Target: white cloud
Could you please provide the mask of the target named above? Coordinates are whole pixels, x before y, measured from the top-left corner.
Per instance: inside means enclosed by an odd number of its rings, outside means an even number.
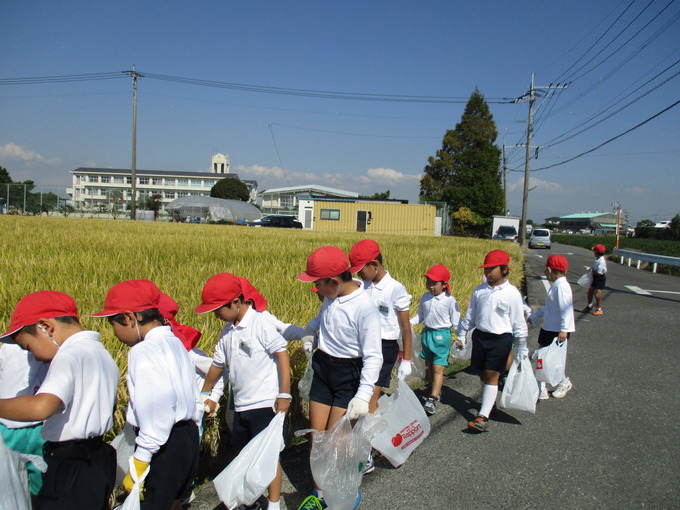
[[[29,164],[46,164],[53,165],[62,163],[61,159],[56,157],[48,158],[36,152],[24,148],[12,142],[10,142],[0,147],[0,158],[8,159],[12,161],[22,161]]]
[[[540,190],[542,192],[564,194],[571,192],[572,190],[556,182],[538,179],[536,178],[530,177],[529,182],[529,188],[535,188],[536,191]],[[513,183],[508,183],[508,192],[523,191],[524,181],[523,177]]]

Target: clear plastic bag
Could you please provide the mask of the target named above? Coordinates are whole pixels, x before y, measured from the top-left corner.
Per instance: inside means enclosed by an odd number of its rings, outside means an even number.
[[[375,435],[384,430],[385,424],[383,420],[373,415],[360,416],[353,428],[348,418],[345,414],[330,430],[320,432],[309,429],[295,431],[297,436],[303,435],[309,432],[313,432],[310,466],[314,480],[323,491],[325,501],[330,509],[337,510],[352,510],[363,475],[365,465],[371,449],[371,441]]]
[[[451,352],[452,356],[457,359],[462,360],[470,360],[472,353],[472,332],[474,329],[467,332],[465,345],[459,349],[455,344],[455,340],[452,347]]]
[[[396,391],[391,395],[383,395],[378,402],[379,406],[374,415],[384,420],[386,424],[385,429],[374,437],[371,442],[371,446],[382,453],[396,468],[405,462],[416,447],[420,445],[429,434],[431,426],[426,414],[418,398],[408,385],[403,381],[399,381]]]
[[[27,477],[25,466],[20,454],[8,448],[0,435],[0,510],[30,510],[31,507]]]
[[[116,475],[116,485],[122,485],[122,482],[128,470],[130,458],[134,455],[136,436],[133,427],[127,422],[122,431],[112,440],[111,445],[116,451],[117,460]]]
[[[260,497],[275,478],[279,462],[279,456],[285,445],[283,431],[285,413],[277,413],[268,426],[248,443],[237,456],[213,481],[217,493],[221,501],[230,509],[242,504],[248,505],[252,504]]]
[[[554,386],[560,383],[565,378],[565,372],[567,349],[568,341],[558,342],[557,336],[549,346],[543,347],[534,352],[531,359],[535,361],[534,375],[537,381],[544,382]]]
[[[150,467],[147,468],[138,478],[135,482],[132,489],[121,506],[117,506],[115,510],[140,510],[141,506],[140,501],[140,497],[141,487],[143,484],[150,471]],[[132,455],[129,459],[128,469],[134,472],[134,466]]]
[[[504,388],[499,401],[499,407],[509,409],[527,411],[535,413],[537,400],[539,395],[539,387],[533,372],[531,362],[526,358],[521,361],[515,359],[512,364],[505,382]]]
[[[591,287],[593,279],[593,276],[591,271],[589,271],[583,275],[577,280],[577,284],[583,288],[587,288]]]
[[[422,350],[422,346],[420,337],[412,328],[412,370],[411,377],[416,377],[422,379],[426,379],[426,364],[424,358],[420,356]]]
[[[298,383],[298,387],[300,398],[306,401],[310,401],[310,393],[314,372],[312,366],[311,358],[311,354],[307,354],[307,366],[303,376]]]

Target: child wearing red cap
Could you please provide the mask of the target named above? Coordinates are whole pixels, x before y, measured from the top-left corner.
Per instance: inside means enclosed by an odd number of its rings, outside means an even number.
[[[55,291],[41,291],[27,295],[19,301],[11,316],[9,330],[0,336],[0,341],[6,344],[14,344],[31,351],[36,360],[50,364],[43,383],[36,393],[0,400],[0,417],[16,421],[27,422],[44,421],[41,434],[45,442],[43,452],[47,467],[37,499],[35,508],[55,510],[77,508],[108,509],[108,500],[115,482],[116,458],[115,450],[102,439],[113,425],[113,414],[119,377],[119,371],[113,359],[100,342],[98,333],[86,330],[80,325],[76,303],[69,295]]]
[[[310,394],[310,428],[320,431],[329,430],[345,413],[352,420],[369,413],[369,404],[383,362],[381,344],[381,326],[379,313],[370,297],[359,282],[352,279],[348,257],[342,250],[333,246],[324,246],[314,251],[307,259],[306,270],[298,276],[299,281],[314,283],[320,297],[325,298],[318,314],[308,325],[307,329],[314,333],[318,332],[318,348],[311,359],[314,373]],[[314,481],[314,491],[300,505],[299,510],[327,508],[321,488]],[[354,508],[359,505],[362,496],[358,493]]]
[[[433,415],[436,411],[440,399],[444,376],[444,371],[448,363],[448,357],[451,346],[451,330],[457,328],[460,318],[460,313],[457,301],[451,294],[450,283],[450,272],[446,266],[438,264],[429,268],[425,275],[426,281],[425,285],[428,290],[421,298],[418,309],[418,314],[410,320],[411,325],[424,324],[424,328],[421,334],[422,349],[420,355],[426,362],[428,378],[431,384],[431,392],[424,402],[423,407],[428,415]]]
[[[569,262],[563,255],[552,255],[547,259],[545,274],[551,285],[546,297],[544,307],[530,315],[527,322],[535,325],[539,319],[543,319],[542,327],[539,333],[538,342],[541,347],[550,345],[557,336],[559,342],[569,339],[571,332],[575,332],[572,291],[566,277]],[[569,378],[565,376],[552,393],[554,398],[563,398],[573,386]],[[539,399],[544,400],[549,398],[546,382],[539,382],[540,390]]]
[[[597,308],[591,313],[594,315],[603,315],[602,306],[602,291],[605,287],[606,281],[607,265],[604,255],[606,252],[606,247],[600,243],[591,248],[596,260],[591,270],[593,278],[592,283],[588,290],[587,295],[588,303],[586,307],[581,310],[584,314],[591,311],[593,307],[593,296],[595,297]]]
[[[508,358],[513,348],[513,341],[517,343],[517,359],[522,360],[528,356],[527,339],[527,330],[522,297],[518,289],[508,282],[507,277],[509,270],[509,255],[501,250],[493,250],[486,255],[483,266],[486,282],[476,287],[472,294],[465,318],[459,323],[457,344],[460,349],[466,342],[466,333],[473,328],[471,366],[479,370],[482,387],[482,401],[480,410],[476,418],[468,423],[468,429],[472,432],[482,432],[488,429],[490,414],[497,398],[499,375],[505,370]]]
[[[290,405],[290,363],[286,341],[276,330],[270,321],[244,301],[243,280],[229,273],[219,273],[208,280],[202,289],[202,302],[194,311],[199,314],[213,312],[216,317],[226,323],[222,331],[214,353],[213,361],[202,389],[203,400],[213,415],[217,404],[210,393],[219,377],[227,370],[234,398],[234,418],[232,428],[232,445],[238,449],[243,448],[247,443],[268,426],[277,412],[286,412]],[[282,470],[279,463],[276,477],[268,487],[268,509],[279,510],[282,479]]]
[[[129,492],[137,480],[144,472],[149,471],[144,483],[144,498],[140,505],[143,510],[167,509],[190,496],[193,482],[198,466],[200,413],[199,398],[194,377],[194,368],[183,345],[159,311],[161,293],[156,285],[147,279],[124,281],[113,286],[107,294],[102,311],[91,316],[107,318],[117,338],[129,347],[127,380],[129,401],[126,420],[137,432],[136,445],[129,471],[123,481],[124,488]]]

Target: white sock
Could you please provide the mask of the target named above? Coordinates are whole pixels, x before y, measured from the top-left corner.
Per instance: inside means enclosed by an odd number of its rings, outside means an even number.
[[[268,499],[268,504],[267,508],[270,510],[280,510],[280,501],[273,502],[269,500]]]
[[[492,409],[495,404],[496,399],[498,391],[498,386],[491,385],[485,384],[483,390],[482,399],[482,403],[480,411],[480,414],[488,418]]]
[[[567,385],[568,385],[570,381],[568,377],[564,376],[566,377],[560,382],[560,384]]]
[[[542,381],[540,381],[539,384],[539,391],[541,391],[542,392],[545,388],[546,390],[546,383]]]
[[[323,499],[323,491],[321,489],[317,489],[316,492],[317,492],[317,496],[319,499]]]

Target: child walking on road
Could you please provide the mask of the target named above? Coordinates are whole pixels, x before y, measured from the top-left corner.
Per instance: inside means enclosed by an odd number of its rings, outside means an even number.
[[[575,330],[572,292],[566,277],[569,262],[563,255],[552,255],[547,259],[545,273],[547,278],[551,282],[551,286],[547,294],[544,307],[531,314],[528,319],[528,323],[536,324],[539,319],[543,319],[542,327],[539,333],[538,342],[541,347],[549,346],[557,336],[559,342],[566,341]],[[565,376],[552,393],[554,398],[563,398],[573,386],[569,378]],[[549,396],[545,382],[539,382],[540,390],[539,399],[546,400]]]
[[[604,255],[606,252],[606,247],[600,243],[591,248],[595,256],[596,260],[591,270],[593,278],[592,283],[588,290],[587,296],[588,302],[586,307],[580,311],[587,313],[591,311],[593,307],[593,296],[595,297],[597,308],[591,313],[594,315],[603,315],[602,306],[602,292],[605,287],[606,281],[607,264]]]
[[[486,281],[474,289],[464,321],[459,323],[457,346],[462,347],[466,341],[466,333],[473,328],[471,366],[479,370],[482,387],[482,401],[480,410],[476,418],[468,423],[468,429],[472,432],[485,432],[489,426],[489,417],[497,399],[499,374],[504,370],[513,346],[513,338],[517,345],[517,359],[522,360],[528,356],[527,340],[527,327],[523,309],[523,302],[520,291],[507,280],[510,256],[502,250],[493,250],[486,255],[483,266]]]

